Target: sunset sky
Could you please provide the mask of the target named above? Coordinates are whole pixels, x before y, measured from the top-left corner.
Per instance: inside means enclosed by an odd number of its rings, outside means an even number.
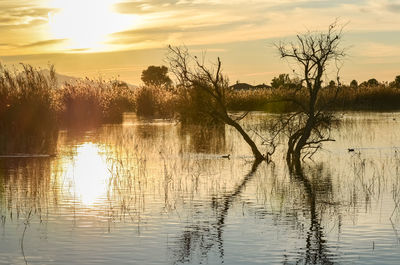
[[[211,60],[218,56],[222,59],[224,71],[233,83],[237,80],[253,84],[268,83],[277,74],[291,71],[287,62],[280,59],[273,44],[281,40],[289,40],[299,33],[309,30],[325,30],[337,17],[342,24],[347,24],[344,30],[343,45],[347,50],[347,55],[341,74],[343,80],[348,83],[353,79],[361,81],[374,77],[381,81],[392,81],[396,75],[400,75],[400,1],[380,0],[339,0],[333,1],[277,0],[128,0],[0,0],[0,62],[9,66],[21,62],[43,67],[54,63],[58,73],[77,77],[88,76],[118,77],[133,84],[140,84],[141,71],[151,65],[167,64],[164,60],[167,45],[186,45],[193,53],[207,51],[207,58]]]

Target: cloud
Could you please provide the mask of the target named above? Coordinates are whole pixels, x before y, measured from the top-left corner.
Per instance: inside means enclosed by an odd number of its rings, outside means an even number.
[[[399,13],[400,11],[400,4],[388,4],[387,6],[387,10],[391,12]]]
[[[253,76],[263,76],[275,74],[275,72],[273,71],[266,71],[262,72],[256,72],[244,74],[244,76],[252,77]]]
[[[16,18],[12,17],[0,17],[0,25],[7,25],[15,23],[17,20]]]
[[[6,11],[8,15],[15,17],[34,17],[32,18],[39,17],[43,18],[47,17],[49,12],[54,11],[55,11],[55,9],[47,8],[39,8],[25,7],[23,8],[14,8],[7,10]],[[3,9],[2,13],[5,13]]]
[[[168,11],[172,8],[179,8],[175,5],[179,2],[176,0],[171,0],[167,1],[159,0],[145,0],[141,1],[134,1],[122,2],[114,4],[114,10],[122,14],[146,14],[155,12],[159,12]]]
[[[343,13],[341,9],[348,1],[342,0],[331,1],[283,0],[254,0],[250,3],[246,0],[232,0],[228,2],[220,0],[171,0],[167,1],[155,0],[137,0],[133,1],[127,1],[115,5],[116,10],[124,14],[139,14],[142,24],[137,28],[112,35],[112,43],[120,45],[149,40],[154,41],[160,41],[159,46],[165,46],[165,41],[182,42],[188,44],[207,44],[240,41],[269,38],[281,36],[299,33],[292,30],[304,26],[301,30],[316,24],[317,27],[326,26]],[[354,3],[358,3],[363,0],[355,0]]]
[[[365,2],[364,0],[360,8],[364,13],[375,14],[383,15],[385,13],[393,13],[398,14],[400,11],[400,1],[396,0],[366,0]]]
[[[359,44],[356,50],[354,50],[355,55],[365,57],[373,58],[392,57],[396,56],[400,54],[400,46],[395,44],[385,44],[377,42],[368,42],[360,44]]]
[[[11,47],[14,45],[7,43],[0,43],[0,47]]]
[[[14,5],[10,5],[2,6],[0,3],[0,28],[6,29],[21,28],[25,28],[46,23],[48,18],[48,13],[55,10],[49,8],[35,7],[30,5],[22,6],[18,4]]]
[[[52,40],[47,40],[41,41],[30,43],[23,45],[22,45],[19,47],[26,48],[38,47],[49,46],[59,44],[67,40],[65,39],[50,39]]]
[[[91,50],[88,48],[77,48],[75,49],[70,49],[67,51],[74,52],[83,52]]]
[[[193,53],[223,53],[228,52],[228,49],[218,48],[210,48],[206,49],[191,49],[190,51]]]
[[[130,30],[118,32],[110,35],[115,40],[111,42],[122,44],[137,40],[156,39],[164,39],[171,35],[176,34],[197,34],[199,35],[205,32],[209,33],[212,32],[217,32],[245,26],[247,24],[242,21],[237,21],[229,23],[228,22],[214,23],[204,23],[180,25],[177,22],[177,25],[171,25],[145,28],[141,28]]]
[[[289,38],[308,29],[313,30],[326,30],[327,26],[339,16],[344,22],[351,21],[344,31],[356,32],[375,31],[395,31],[400,23],[400,17],[396,13],[400,8],[400,1],[378,0],[282,0],[138,0],[119,0],[112,8],[125,18],[132,18],[131,28],[107,36],[102,44],[102,51],[109,51],[163,47],[168,44],[206,45],[278,38]],[[19,36],[8,34],[9,38],[2,41],[9,43],[17,43],[23,39],[25,34],[31,37],[32,44],[41,43],[40,39],[47,38],[52,39],[44,26],[48,19],[48,13],[56,11],[44,5],[45,1],[41,0],[22,0],[16,1],[6,0],[0,2],[0,34],[10,29],[22,29],[18,31]],[[30,47],[37,47],[41,46],[52,53],[51,43]],[[69,52],[71,47],[66,47],[64,52]],[[370,12],[366,15],[363,11]]]

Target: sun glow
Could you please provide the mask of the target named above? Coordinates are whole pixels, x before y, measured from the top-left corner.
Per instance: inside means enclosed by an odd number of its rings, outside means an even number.
[[[77,49],[100,50],[105,48],[108,34],[125,30],[134,24],[136,17],[119,14],[113,11],[113,5],[119,0],[53,0],[51,6],[57,10],[53,12],[49,13],[49,25],[52,36],[56,39],[68,39],[70,49]]]
[[[70,187],[73,196],[84,205],[89,206],[94,204],[99,200],[103,199],[110,190],[109,181],[111,175],[104,157],[100,155],[101,151],[100,147],[91,143],[85,143],[77,148],[77,155],[74,159],[74,161],[67,166],[65,178],[67,187]]]

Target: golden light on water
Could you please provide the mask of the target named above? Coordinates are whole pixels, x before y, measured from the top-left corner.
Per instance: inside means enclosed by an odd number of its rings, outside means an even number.
[[[99,50],[105,47],[105,43],[109,34],[120,31],[126,30],[130,27],[135,24],[136,17],[119,14],[113,10],[113,5],[119,0],[52,0],[51,7],[58,10],[49,13],[49,19],[50,33],[54,39],[64,39],[68,40],[69,49],[82,49]]]
[[[98,145],[91,143],[86,143],[77,147],[77,154],[71,163],[67,165],[65,179],[68,184],[71,195],[85,206],[90,206],[94,204],[105,196],[108,190],[111,174],[108,169],[106,162],[105,157],[101,156],[101,149]]]

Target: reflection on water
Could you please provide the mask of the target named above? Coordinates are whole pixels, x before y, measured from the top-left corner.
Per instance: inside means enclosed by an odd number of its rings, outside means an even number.
[[[312,264],[350,263],[367,264],[397,264],[400,257],[400,149],[398,143],[400,131],[400,113],[346,113],[341,117],[342,125],[334,134],[337,141],[325,145],[323,150],[304,164],[303,170],[292,174],[288,171],[284,157],[284,144],[276,153],[274,163],[252,164],[251,152],[235,131],[229,128],[202,130],[197,127],[182,127],[174,122],[141,120],[128,114],[123,125],[104,126],[100,129],[79,133],[65,131],[59,134],[55,157],[0,158],[0,264],[199,264],[253,264],[257,263]],[[248,120],[247,127],[258,126],[266,116],[255,112]],[[348,148],[356,149],[349,153]],[[230,159],[224,158],[229,153]]]
[[[69,187],[71,187],[73,196],[79,200],[84,205],[93,205],[96,201],[107,193],[108,182],[110,181],[111,173],[108,169],[105,157],[101,157],[101,147],[92,143],[86,143],[76,147],[76,155],[70,163],[66,163],[64,183]]]
[[[303,194],[305,194],[305,203],[308,209],[309,224],[306,228],[306,246],[303,251],[303,253],[299,252],[300,254],[296,263],[315,264],[333,264],[333,254],[331,254],[326,241],[323,227],[321,224],[321,217],[327,209],[332,210],[337,216],[341,216],[335,208],[336,204],[332,195],[332,188],[330,180],[324,181],[323,171],[318,170],[316,176],[311,176],[311,178],[305,174],[304,170],[299,169],[292,176],[293,180],[303,187]],[[319,179],[313,182],[309,180],[314,180]]]

